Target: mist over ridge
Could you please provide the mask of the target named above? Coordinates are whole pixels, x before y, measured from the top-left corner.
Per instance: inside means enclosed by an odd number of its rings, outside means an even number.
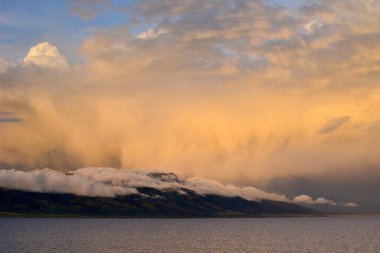
[[[230,184],[223,184],[214,180],[198,178],[186,178],[180,177],[173,173],[164,173],[156,171],[142,170],[126,170],[111,168],[102,168],[83,168],[65,173],[48,169],[34,170],[28,172],[13,170],[0,170],[0,187],[30,192],[51,193],[65,193],[74,194],[79,196],[98,197],[106,197],[113,198],[118,196],[122,196],[136,194],[144,194],[139,192],[139,188],[151,188],[162,192],[169,191],[174,191],[186,195],[185,190],[190,190],[202,195],[215,195],[227,197],[240,197],[249,201],[256,201],[267,200],[289,202],[312,205],[326,205],[348,207],[358,207],[357,203],[347,202],[337,202],[320,197],[315,199],[309,196],[304,194],[297,196],[292,200],[283,195],[274,193],[269,193],[258,189],[252,186],[241,187]]]

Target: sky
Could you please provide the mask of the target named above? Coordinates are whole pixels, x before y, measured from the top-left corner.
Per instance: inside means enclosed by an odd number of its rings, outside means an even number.
[[[340,203],[357,203],[359,210],[379,212],[380,174],[380,85],[380,2],[375,0],[323,0],[307,1],[255,0],[186,0],[180,1],[158,0],[117,0],[42,1],[0,0],[0,169],[28,171],[47,168],[56,171],[71,171],[87,167],[111,167],[123,170],[150,169],[177,173],[187,178],[199,177],[241,187],[254,186],[263,190],[310,202],[320,197]]]

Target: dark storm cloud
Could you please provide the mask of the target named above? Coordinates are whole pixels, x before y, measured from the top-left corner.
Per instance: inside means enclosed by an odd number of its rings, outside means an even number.
[[[359,204],[359,208],[357,210],[368,212],[380,212],[380,203],[379,199],[380,187],[380,171],[376,168],[361,168],[356,171],[347,172],[339,174],[332,172],[323,174],[289,177],[273,178],[265,189],[271,191],[281,192],[289,196],[295,196],[301,191],[308,195],[315,196],[321,195],[329,199],[333,199],[336,201],[351,201]]]

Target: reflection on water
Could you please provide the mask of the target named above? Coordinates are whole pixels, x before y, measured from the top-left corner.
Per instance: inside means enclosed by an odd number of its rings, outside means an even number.
[[[293,218],[239,219],[101,219],[11,218],[0,218],[0,253],[13,252],[173,252],[315,252],[380,252],[380,217],[327,217]]]

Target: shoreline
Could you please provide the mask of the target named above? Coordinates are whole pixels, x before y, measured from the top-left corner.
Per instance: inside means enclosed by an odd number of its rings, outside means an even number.
[[[225,215],[215,216],[161,216],[163,217],[155,216],[113,216],[81,215],[59,214],[38,214],[18,213],[4,212],[0,212],[0,218],[47,218],[45,219],[53,218],[60,218],[64,219],[68,218],[79,219],[256,219],[279,218],[303,218],[340,217],[369,217],[380,216],[380,213],[367,213],[359,214],[361,213],[349,214],[330,214],[326,213],[309,215],[296,215],[292,214],[276,215],[256,215],[248,216],[250,215],[232,216]]]

